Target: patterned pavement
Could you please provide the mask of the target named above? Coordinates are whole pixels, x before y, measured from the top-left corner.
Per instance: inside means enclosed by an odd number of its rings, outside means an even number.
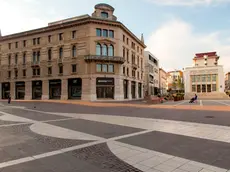
[[[176,106],[188,106],[186,101],[176,103],[170,102],[165,105],[147,105],[135,103],[126,105],[118,103],[98,103],[104,107],[98,105],[93,106],[74,103],[70,104],[65,103],[59,104],[52,102],[13,102],[10,106],[4,102],[0,102],[0,172],[101,172],[201,172],[227,172],[230,168],[230,116],[229,111],[223,109],[227,107],[230,102],[226,101],[206,101],[198,102],[198,105],[188,105],[191,106],[200,106],[209,107],[218,106],[223,110],[216,111],[197,109],[177,109]],[[158,106],[171,106],[171,108],[163,108]]]

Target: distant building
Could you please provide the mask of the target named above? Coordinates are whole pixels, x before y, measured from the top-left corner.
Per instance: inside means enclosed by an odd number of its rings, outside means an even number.
[[[144,56],[145,54],[145,86],[144,91],[145,89],[145,95],[149,96],[150,95],[157,95],[159,92],[159,60],[152,54],[148,51],[145,51]]]
[[[159,87],[160,93],[164,95],[165,94],[167,93],[167,72],[165,71],[161,68],[159,70]]]
[[[172,90],[175,92],[182,92],[184,89],[183,73],[181,70],[173,70],[175,71],[171,71],[167,73],[167,90],[171,89]]]
[[[225,74],[225,91],[230,91],[230,72],[229,72]]]
[[[191,98],[195,93],[197,94],[199,98],[203,99],[208,98],[212,99],[219,98],[224,98],[227,96],[224,92],[225,87],[224,82],[224,73],[223,66],[218,64],[219,56],[215,53],[217,52],[208,52],[206,53],[202,53],[196,54],[193,60],[194,63],[192,67],[189,67],[185,68],[184,74],[185,84],[185,93],[187,98]]]

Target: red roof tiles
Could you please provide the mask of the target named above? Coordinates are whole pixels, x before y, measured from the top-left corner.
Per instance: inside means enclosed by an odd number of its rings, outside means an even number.
[[[218,55],[215,53],[217,52],[207,52],[205,53],[199,53],[195,54],[195,58],[202,58],[206,55],[209,57]]]

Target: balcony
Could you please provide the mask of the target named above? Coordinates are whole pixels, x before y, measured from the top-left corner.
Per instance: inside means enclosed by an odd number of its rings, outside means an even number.
[[[38,67],[40,64],[40,62],[38,61],[32,61],[31,63],[31,67]]]
[[[132,67],[135,69],[139,68],[138,67],[138,65],[134,63],[132,63]]]
[[[92,55],[88,55],[90,56],[85,56],[85,58],[84,58],[86,62],[90,63],[91,62],[109,62],[123,64],[125,61],[123,57],[111,56],[102,56]]]

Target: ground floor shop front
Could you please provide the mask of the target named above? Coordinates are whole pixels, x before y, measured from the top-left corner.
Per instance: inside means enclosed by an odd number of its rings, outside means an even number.
[[[59,99],[65,100],[70,99],[85,100],[89,101],[106,100],[117,100],[121,101],[124,100],[143,99],[143,83],[126,79],[113,77],[96,77],[94,78],[77,78],[59,79],[41,80],[25,81],[11,82],[7,82],[1,83],[1,99],[7,99],[10,94],[12,99],[30,100],[32,99],[36,100]]]

